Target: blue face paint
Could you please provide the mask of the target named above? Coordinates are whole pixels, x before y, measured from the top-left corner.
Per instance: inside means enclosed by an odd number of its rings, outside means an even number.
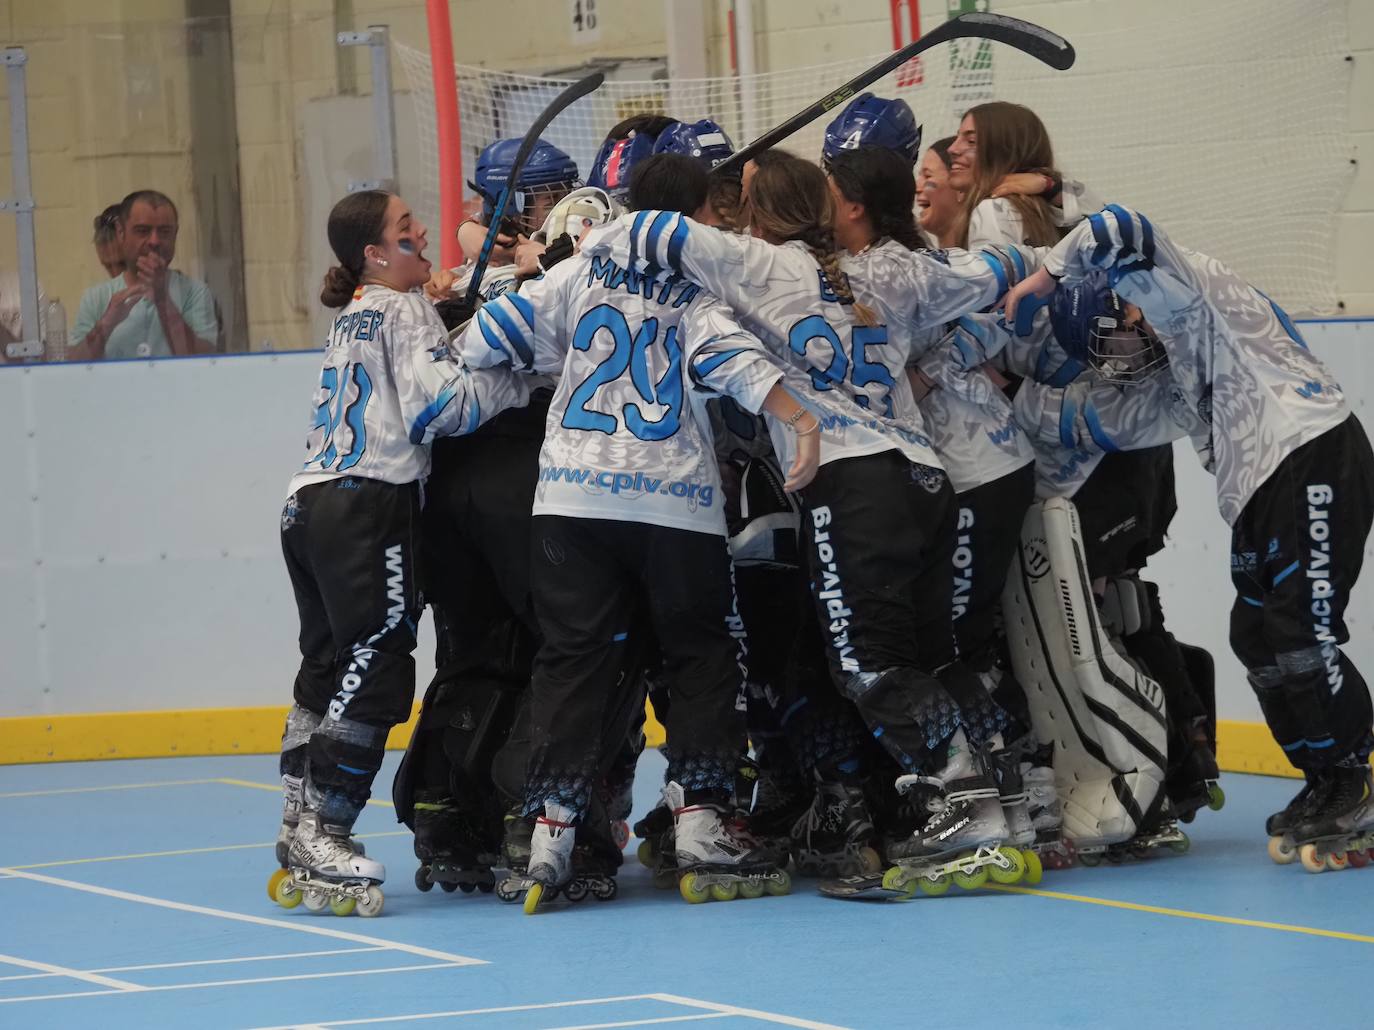
[[[398,239],[397,247],[401,252],[410,255],[414,255],[418,252],[413,242],[407,238]]]

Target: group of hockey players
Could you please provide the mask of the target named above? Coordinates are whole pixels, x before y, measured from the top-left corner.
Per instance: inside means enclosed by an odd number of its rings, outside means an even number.
[[[1339,646],[1348,636],[1343,618],[1374,513],[1374,458],[1341,390],[1279,307],[1216,260],[1176,245],[1159,226],[1059,175],[1045,128],[1030,109],[997,101],[967,111],[956,135],[921,150],[921,129],[906,102],[861,94],[829,124],[819,163],[774,150],[722,172],[733,145],[716,123],[639,115],[612,129],[585,178],[565,152],[541,140],[518,172],[516,201],[497,210],[520,140],[499,140],[482,151],[474,176],[484,213],[458,230],[466,255],[496,234],[474,307],[463,303],[475,267],[431,270],[425,228],[400,196],[371,190],[341,199],[327,224],[335,257],[321,300],[335,310],[304,461],[282,514],[282,544],[300,612],[302,659],[282,743],[283,818],[269,894],[282,905],[377,914],[385,870],[350,834],[382,761],[388,731],[411,715],[417,622],[428,604],[437,630],[436,671],[392,791],[399,818],[414,829],[419,889],[492,891],[533,911],[552,897],[615,896],[648,697],[666,730],[663,802],[637,822],[641,858],[690,902],[788,893],[792,875],[817,876],[831,896],[928,894],[1039,879],[1042,868],[1188,846],[1178,823],[1218,805],[1212,657],[1168,632],[1157,587],[1140,576],[1174,517],[1173,441],[1187,436],[1216,480],[1219,512],[1233,530],[1231,639],[1275,738],[1307,782],[1267,826],[1272,857],[1321,869],[1374,856],[1369,689]]]

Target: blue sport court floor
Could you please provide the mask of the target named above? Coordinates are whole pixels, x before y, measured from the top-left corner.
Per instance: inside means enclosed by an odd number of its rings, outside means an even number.
[[[531,918],[491,896],[417,892],[410,838],[386,802],[369,805],[357,829],[387,866],[386,911],[376,920],[283,910],[265,896],[278,813],[274,755],[0,767],[0,1028],[338,1028],[342,1027],[589,1028],[711,1023],[722,1027],[1368,1026],[1374,965],[1374,868],[1316,875],[1271,864],[1265,853],[1262,818],[1292,796],[1297,781],[1227,775],[1228,807],[1194,822],[1192,853],[1121,865],[1047,872],[1040,887],[873,905],[824,899],[802,880],[792,896],[691,906],[655,887],[629,855],[617,901],[557,906]],[[651,752],[641,764],[636,815],[654,803],[663,761]],[[397,756],[392,754],[377,783],[386,799]]]

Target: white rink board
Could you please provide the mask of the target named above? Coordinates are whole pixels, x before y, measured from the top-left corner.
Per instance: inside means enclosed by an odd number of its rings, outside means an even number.
[[[296,614],[279,547],[279,514],[290,474],[302,449],[320,357],[314,351],[268,355],[0,369],[0,671],[0,717],[57,713],[278,705],[288,703],[296,663]],[[1180,511],[1169,548],[1154,567],[1170,624],[1182,639],[1208,647],[1219,659],[1218,707],[1222,718],[1260,720],[1259,710],[1225,641],[1229,608],[1228,533],[1216,511],[1212,482],[1182,444],[1177,464]],[[1309,345],[1332,366],[1368,426],[1367,399],[1374,396],[1374,322],[1303,323]],[[1374,671],[1374,589],[1366,575],[1353,604],[1351,655],[1362,668]],[[416,654],[420,685],[432,675],[432,637],[426,622]]]

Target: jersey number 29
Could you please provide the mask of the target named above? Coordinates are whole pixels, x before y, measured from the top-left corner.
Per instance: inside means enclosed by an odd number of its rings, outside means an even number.
[[[683,396],[681,355],[676,326],[668,326],[661,341],[668,359],[668,367],[657,382],[651,382],[648,359],[649,349],[657,340],[659,327],[658,318],[646,318],[633,335],[623,312],[604,303],[588,311],[578,322],[571,345],[578,351],[589,351],[599,332],[609,332],[614,346],[611,352],[572,393],[561,424],[566,428],[598,431],[611,435],[619,428],[616,417],[588,407],[598,388],[621,378],[628,369],[632,383],[645,403],[667,407],[661,417],[653,421],[646,418],[639,404],[631,402],[623,406],[624,425],[636,438],[647,441],[659,441],[672,437],[679,428]]]

